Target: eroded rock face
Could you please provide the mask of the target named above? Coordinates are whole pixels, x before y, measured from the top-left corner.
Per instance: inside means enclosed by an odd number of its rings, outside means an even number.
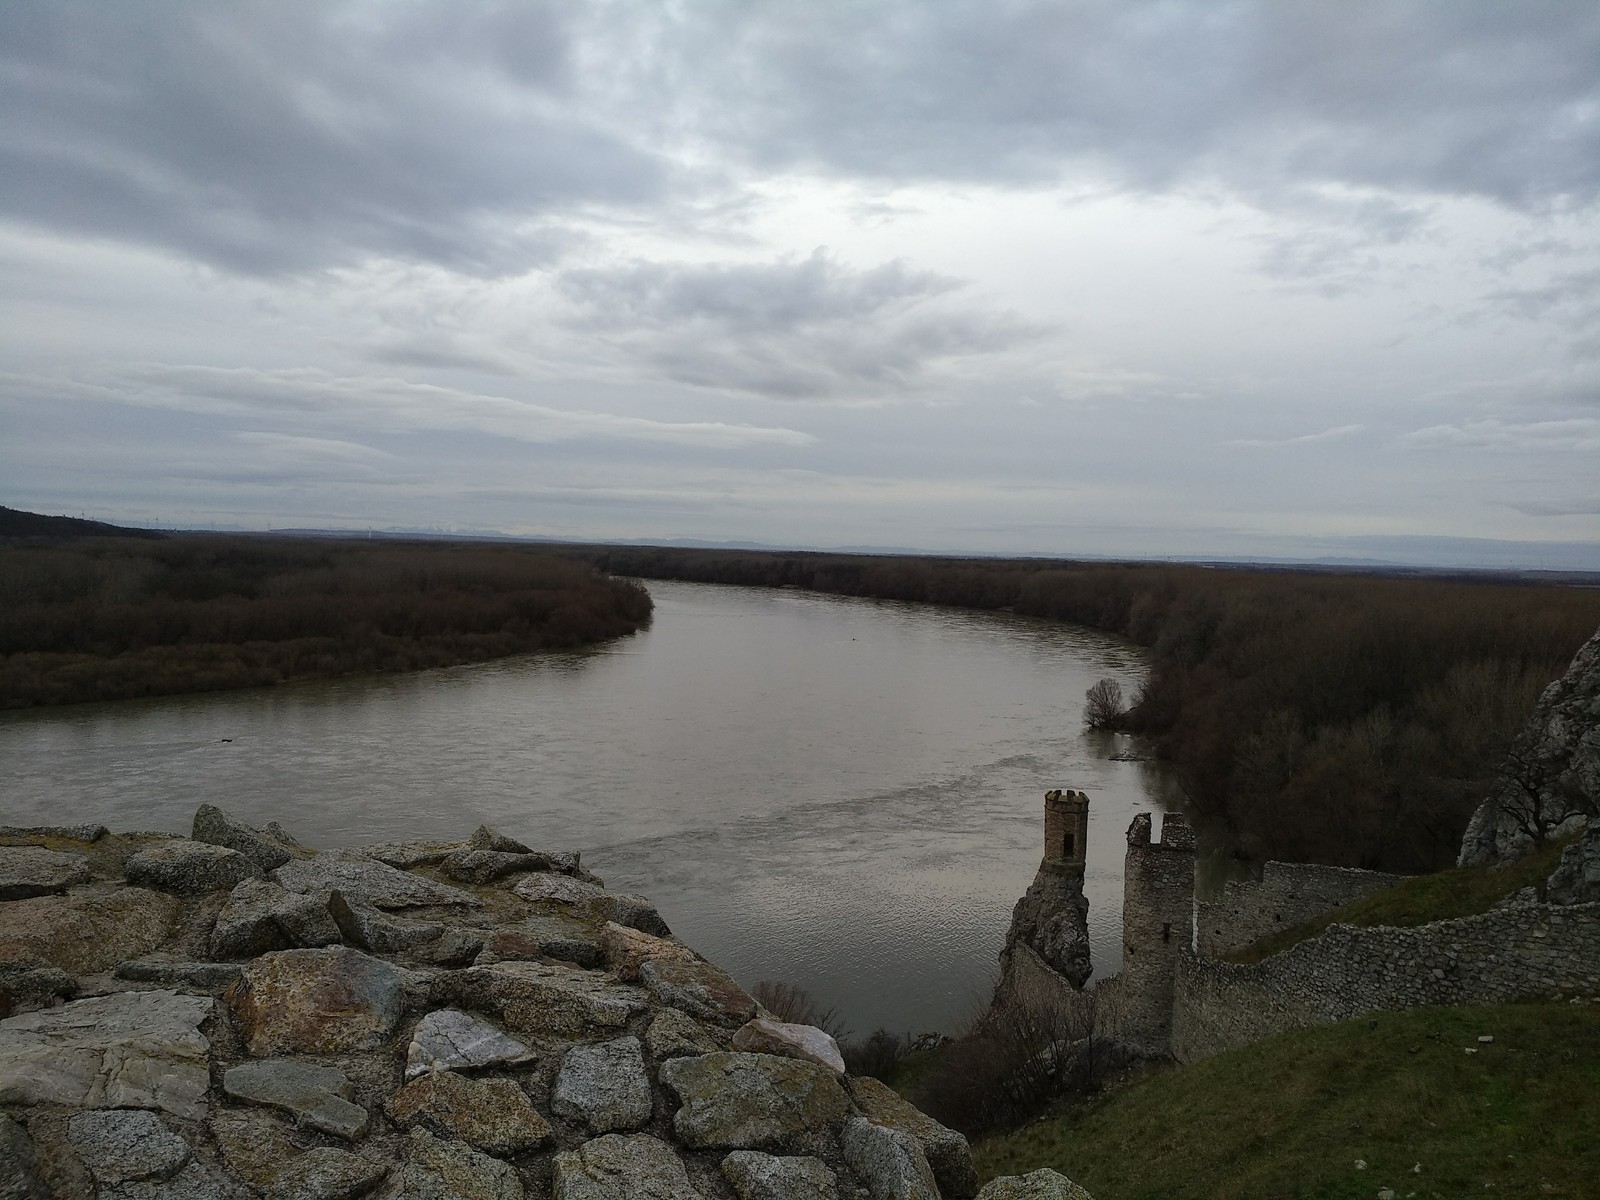
[[[684,1165],[668,1145],[651,1136],[610,1134],[587,1142],[576,1151],[557,1154],[554,1166],[552,1200],[706,1200],[705,1196],[691,1185]]]
[[[833,1072],[817,1064],[766,1055],[720,1052],[692,1058],[674,1058],[660,1065],[659,1078],[682,1105],[674,1118],[674,1129],[681,1143],[694,1149],[746,1149],[788,1151],[809,1149],[821,1143],[845,1121],[853,1106]]]
[[[523,1200],[525,1192],[518,1175],[511,1165],[458,1142],[436,1138],[425,1129],[413,1128],[408,1146],[409,1163],[401,1173],[401,1197],[419,1200]]]
[[[1025,943],[1076,987],[1082,988],[1093,972],[1087,922],[1088,903],[1083,893],[1082,874],[1058,870],[1042,863],[1033,882],[1015,906],[1006,939],[1006,948]]]
[[[32,1141],[24,1127],[0,1113],[0,1200],[48,1200],[49,1189],[38,1172]]]
[[[0,1104],[58,1104],[80,1108],[159,1108],[188,1119],[200,1116],[209,1080],[207,1061],[209,1041],[197,1028],[210,1014],[215,1002],[208,997],[184,996],[168,991],[118,993],[86,999],[0,1021]]]
[[[91,875],[88,860],[83,856],[29,846],[0,846],[0,900],[14,900],[60,893],[72,885],[89,882]]]
[[[549,1123],[533,1108],[525,1093],[509,1078],[472,1079],[453,1072],[443,1071],[418,1077],[393,1095],[385,1106],[390,1118],[404,1127],[422,1125],[450,1139],[465,1142],[490,1154],[506,1158],[546,1144],[553,1136]]]
[[[645,1044],[652,1057],[658,1060],[677,1057],[696,1056],[729,1049],[725,1033],[721,1036],[676,1009],[666,1008],[656,1013],[646,1031]]]
[[[270,1194],[273,1200],[351,1200],[369,1193],[380,1184],[388,1173],[387,1168],[355,1154],[330,1147],[317,1147],[297,1156],[278,1174]]]
[[[260,1057],[287,1054],[330,1054],[378,1046],[393,1032],[405,1008],[405,975],[396,967],[346,947],[281,951],[264,955],[250,963],[227,995],[252,1055]]]
[[[625,1132],[637,1130],[649,1121],[653,1107],[652,1093],[639,1040],[630,1036],[599,1044],[573,1047],[564,1058],[552,1094],[551,1107],[554,1114],[585,1124],[592,1133]]]
[[[1600,823],[1591,826],[1578,842],[1563,849],[1558,865],[1549,878],[1546,891],[1548,903],[1566,905],[1600,901]]]
[[[1462,866],[1514,860],[1530,852],[1535,844],[1526,827],[1535,816],[1553,838],[1578,831],[1589,817],[1600,815],[1600,634],[1599,630],[1579,650],[1564,675],[1544,690],[1527,725],[1514,741],[1494,788],[1474,814],[1466,831],[1458,861]]]
[[[218,959],[249,958],[274,950],[293,948],[313,948],[341,943],[341,931],[329,912],[326,898],[292,893],[265,879],[257,877],[247,879],[235,886],[216,920],[211,939],[211,954]]]
[[[133,854],[126,862],[124,869],[128,882],[181,896],[196,896],[210,891],[230,890],[249,876],[260,874],[260,869],[242,854],[229,848],[183,839],[174,839],[150,846]]]

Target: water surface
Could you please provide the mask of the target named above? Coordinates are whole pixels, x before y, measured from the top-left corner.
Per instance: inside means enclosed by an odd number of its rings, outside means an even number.
[[[650,630],[589,652],[519,658],[412,674],[10,714],[0,719],[0,824],[100,820],[115,829],[186,829],[196,805],[212,801],[256,823],[277,819],[305,843],[324,848],[393,839],[460,838],[484,821],[539,847],[575,848],[610,887],[651,896],[677,934],[748,985],[765,978],[797,982],[838,1007],[854,1030],[951,1030],[988,991],[1012,905],[1031,880],[1040,855],[1043,792],[1055,786],[1086,790],[1092,798],[1087,885],[1096,975],[1118,969],[1123,831],[1137,810],[1173,806],[1157,767],[1109,760],[1115,739],[1081,732],[1083,692],[1107,675],[1131,693],[1144,669],[1140,650],[1103,634],[1024,618],[789,591],[650,581],[657,612]]]

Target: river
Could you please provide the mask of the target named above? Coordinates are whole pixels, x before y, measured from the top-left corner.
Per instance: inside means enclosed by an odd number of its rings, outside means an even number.
[[[854,1032],[953,1030],[986,999],[1012,905],[1031,880],[1041,854],[1042,794],[1052,786],[1087,790],[1092,800],[1086,886],[1096,977],[1118,970],[1123,833],[1135,811],[1177,806],[1158,766],[1109,759],[1119,741],[1080,730],[1084,691],[1100,677],[1116,678],[1130,695],[1144,670],[1138,647],[1092,631],[1019,617],[805,593],[650,581],[656,616],[649,630],[588,652],[518,658],[405,675],[305,683],[247,691],[21,712],[0,715],[0,825],[100,821],[115,829],[187,830],[195,806],[212,801],[255,823],[278,819],[305,844],[328,848],[384,840],[463,837],[482,821],[538,847],[578,850],[610,888],[649,895],[677,934],[748,986],[763,978],[797,983],[837,1009]]]

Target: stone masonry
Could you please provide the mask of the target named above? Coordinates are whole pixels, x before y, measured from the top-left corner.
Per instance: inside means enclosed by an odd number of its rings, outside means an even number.
[[[1401,881],[1406,876],[1351,868],[1274,861],[1264,864],[1260,880],[1228,881],[1217,900],[1196,899],[1196,933],[1198,953],[1208,957],[1224,954],[1304,923]]]

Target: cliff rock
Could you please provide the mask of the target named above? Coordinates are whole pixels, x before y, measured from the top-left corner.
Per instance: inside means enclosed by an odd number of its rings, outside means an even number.
[[[1087,923],[1088,903],[1083,894],[1081,875],[1057,870],[1042,863],[1033,883],[1015,906],[1006,941],[1006,954],[1017,944],[1026,944],[1039,954],[1047,964],[1081,989],[1092,973]]]

